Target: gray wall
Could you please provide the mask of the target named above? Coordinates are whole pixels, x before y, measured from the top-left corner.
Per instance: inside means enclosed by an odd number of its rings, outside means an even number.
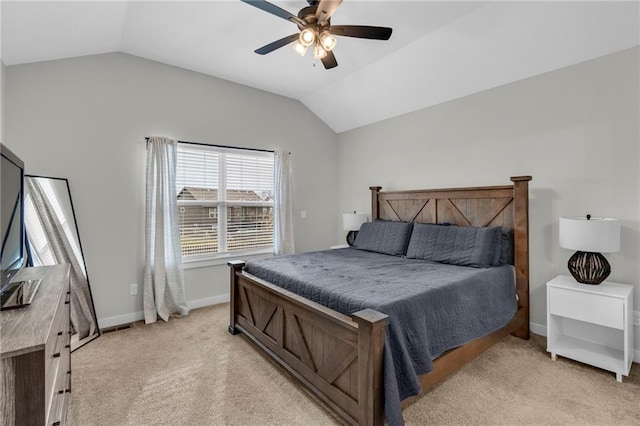
[[[97,311],[102,326],[137,319],[142,309],[142,296],[129,296],[129,284],[139,283],[141,288],[144,254],[144,213],[145,135],[165,135],[176,139],[246,147],[289,150],[292,154],[294,173],[294,196],[296,247],[298,251],[323,249],[335,242],[332,237],[338,225],[336,163],[337,135],[301,104],[293,100],[201,74],[118,53],[6,67],[6,144],[25,161],[27,173],[69,178],[71,190]],[[187,299],[201,304],[219,299],[228,293],[228,271],[225,265],[185,270]],[[300,210],[307,211],[307,219],[300,219]]]
[[[589,214],[619,218],[622,224],[621,252],[607,255],[612,267],[611,280],[635,285],[635,307],[640,311],[640,130],[639,47],[617,53],[340,134],[338,148],[338,164],[341,211],[369,210],[368,185],[380,185],[388,189],[430,188],[477,185],[508,184],[510,175],[533,175],[530,189],[531,321],[541,325],[546,324],[545,283],[556,275],[567,273],[566,263],[572,252],[558,247],[558,220],[560,216]],[[640,349],[640,332],[636,331],[636,347]]]
[[[4,90],[5,82],[5,66],[0,57],[0,141],[4,141],[4,128],[5,128],[4,124],[5,110],[4,102],[5,96],[4,97],[5,88]]]
[[[296,244],[298,251],[321,249],[344,240],[338,214],[344,211],[369,211],[369,186],[375,184],[390,189],[506,184],[512,175],[531,174],[531,284],[532,323],[546,325],[545,281],[566,271],[566,262],[571,252],[558,247],[558,216],[588,214],[618,217],[623,224],[621,253],[607,254],[613,269],[611,279],[636,285],[636,310],[640,310],[640,126],[640,48],[635,48],[336,135],[298,102],[196,73],[121,54],[110,54],[5,68],[6,143],[26,161],[29,173],[69,177],[99,317],[124,321],[141,309],[141,298],[128,296],[129,283],[140,282],[143,263],[144,135],[166,135],[181,139],[244,146],[288,149],[293,153],[295,173]],[[227,269],[221,266],[186,270],[188,300],[210,299],[227,293]],[[309,218],[301,221],[299,211],[306,210]],[[640,332],[636,331],[636,347],[640,349]]]
[[[4,90],[5,78],[5,68],[4,63],[2,60],[2,43],[0,42],[0,142],[4,140],[4,122],[5,114],[4,116],[5,108],[4,101],[5,95],[4,97],[5,88]],[[2,31],[1,29],[2,15],[2,11],[3,5],[0,1],[0,40],[1,40]]]

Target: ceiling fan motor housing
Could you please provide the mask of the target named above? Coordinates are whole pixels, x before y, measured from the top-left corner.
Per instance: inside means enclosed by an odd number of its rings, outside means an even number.
[[[328,19],[323,22],[319,24],[315,15],[316,15],[317,5],[302,8],[298,13],[298,16],[306,25],[298,24],[298,29],[302,30],[311,26],[316,27],[320,30],[327,29],[330,25],[330,19]]]

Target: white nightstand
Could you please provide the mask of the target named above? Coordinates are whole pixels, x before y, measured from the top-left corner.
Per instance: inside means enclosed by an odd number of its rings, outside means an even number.
[[[617,382],[622,382],[622,375],[628,376],[633,358],[633,286],[606,281],[599,285],[589,285],[577,283],[572,277],[560,275],[547,283],[547,349],[553,360],[559,355],[592,365],[616,373]]]
[[[339,244],[341,245],[336,245],[328,247],[331,249],[336,249],[349,248],[349,245],[347,244]]]

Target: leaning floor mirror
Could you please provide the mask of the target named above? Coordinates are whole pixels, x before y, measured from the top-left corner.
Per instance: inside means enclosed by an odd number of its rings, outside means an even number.
[[[25,224],[28,242],[29,266],[36,266],[60,264],[70,264],[70,293],[71,345],[72,351],[94,339],[100,334],[79,234],[67,179],[26,175],[25,180]]]

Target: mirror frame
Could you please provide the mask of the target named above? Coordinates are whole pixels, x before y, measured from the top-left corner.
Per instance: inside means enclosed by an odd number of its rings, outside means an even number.
[[[48,179],[56,181],[60,181],[64,183],[66,187],[68,195],[76,233],[78,240],[78,244],[85,272],[88,290],[90,298],[93,318],[94,319],[97,332],[92,336],[88,336],[78,342],[82,342],[74,347],[71,344],[71,352],[72,352],[101,336],[102,333],[99,326],[88,272],[86,264],[85,256],[82,244],[72,197],[68,178],[62,178],[49,176],[25,174],[24,179],[33,178]],[[29,236],[28,231],[25,226],[26,240],[27,266],[33,266],[33,260],[31,252],[31,244],[29,240]],[[25,198],[27,192],[25,186]]]

